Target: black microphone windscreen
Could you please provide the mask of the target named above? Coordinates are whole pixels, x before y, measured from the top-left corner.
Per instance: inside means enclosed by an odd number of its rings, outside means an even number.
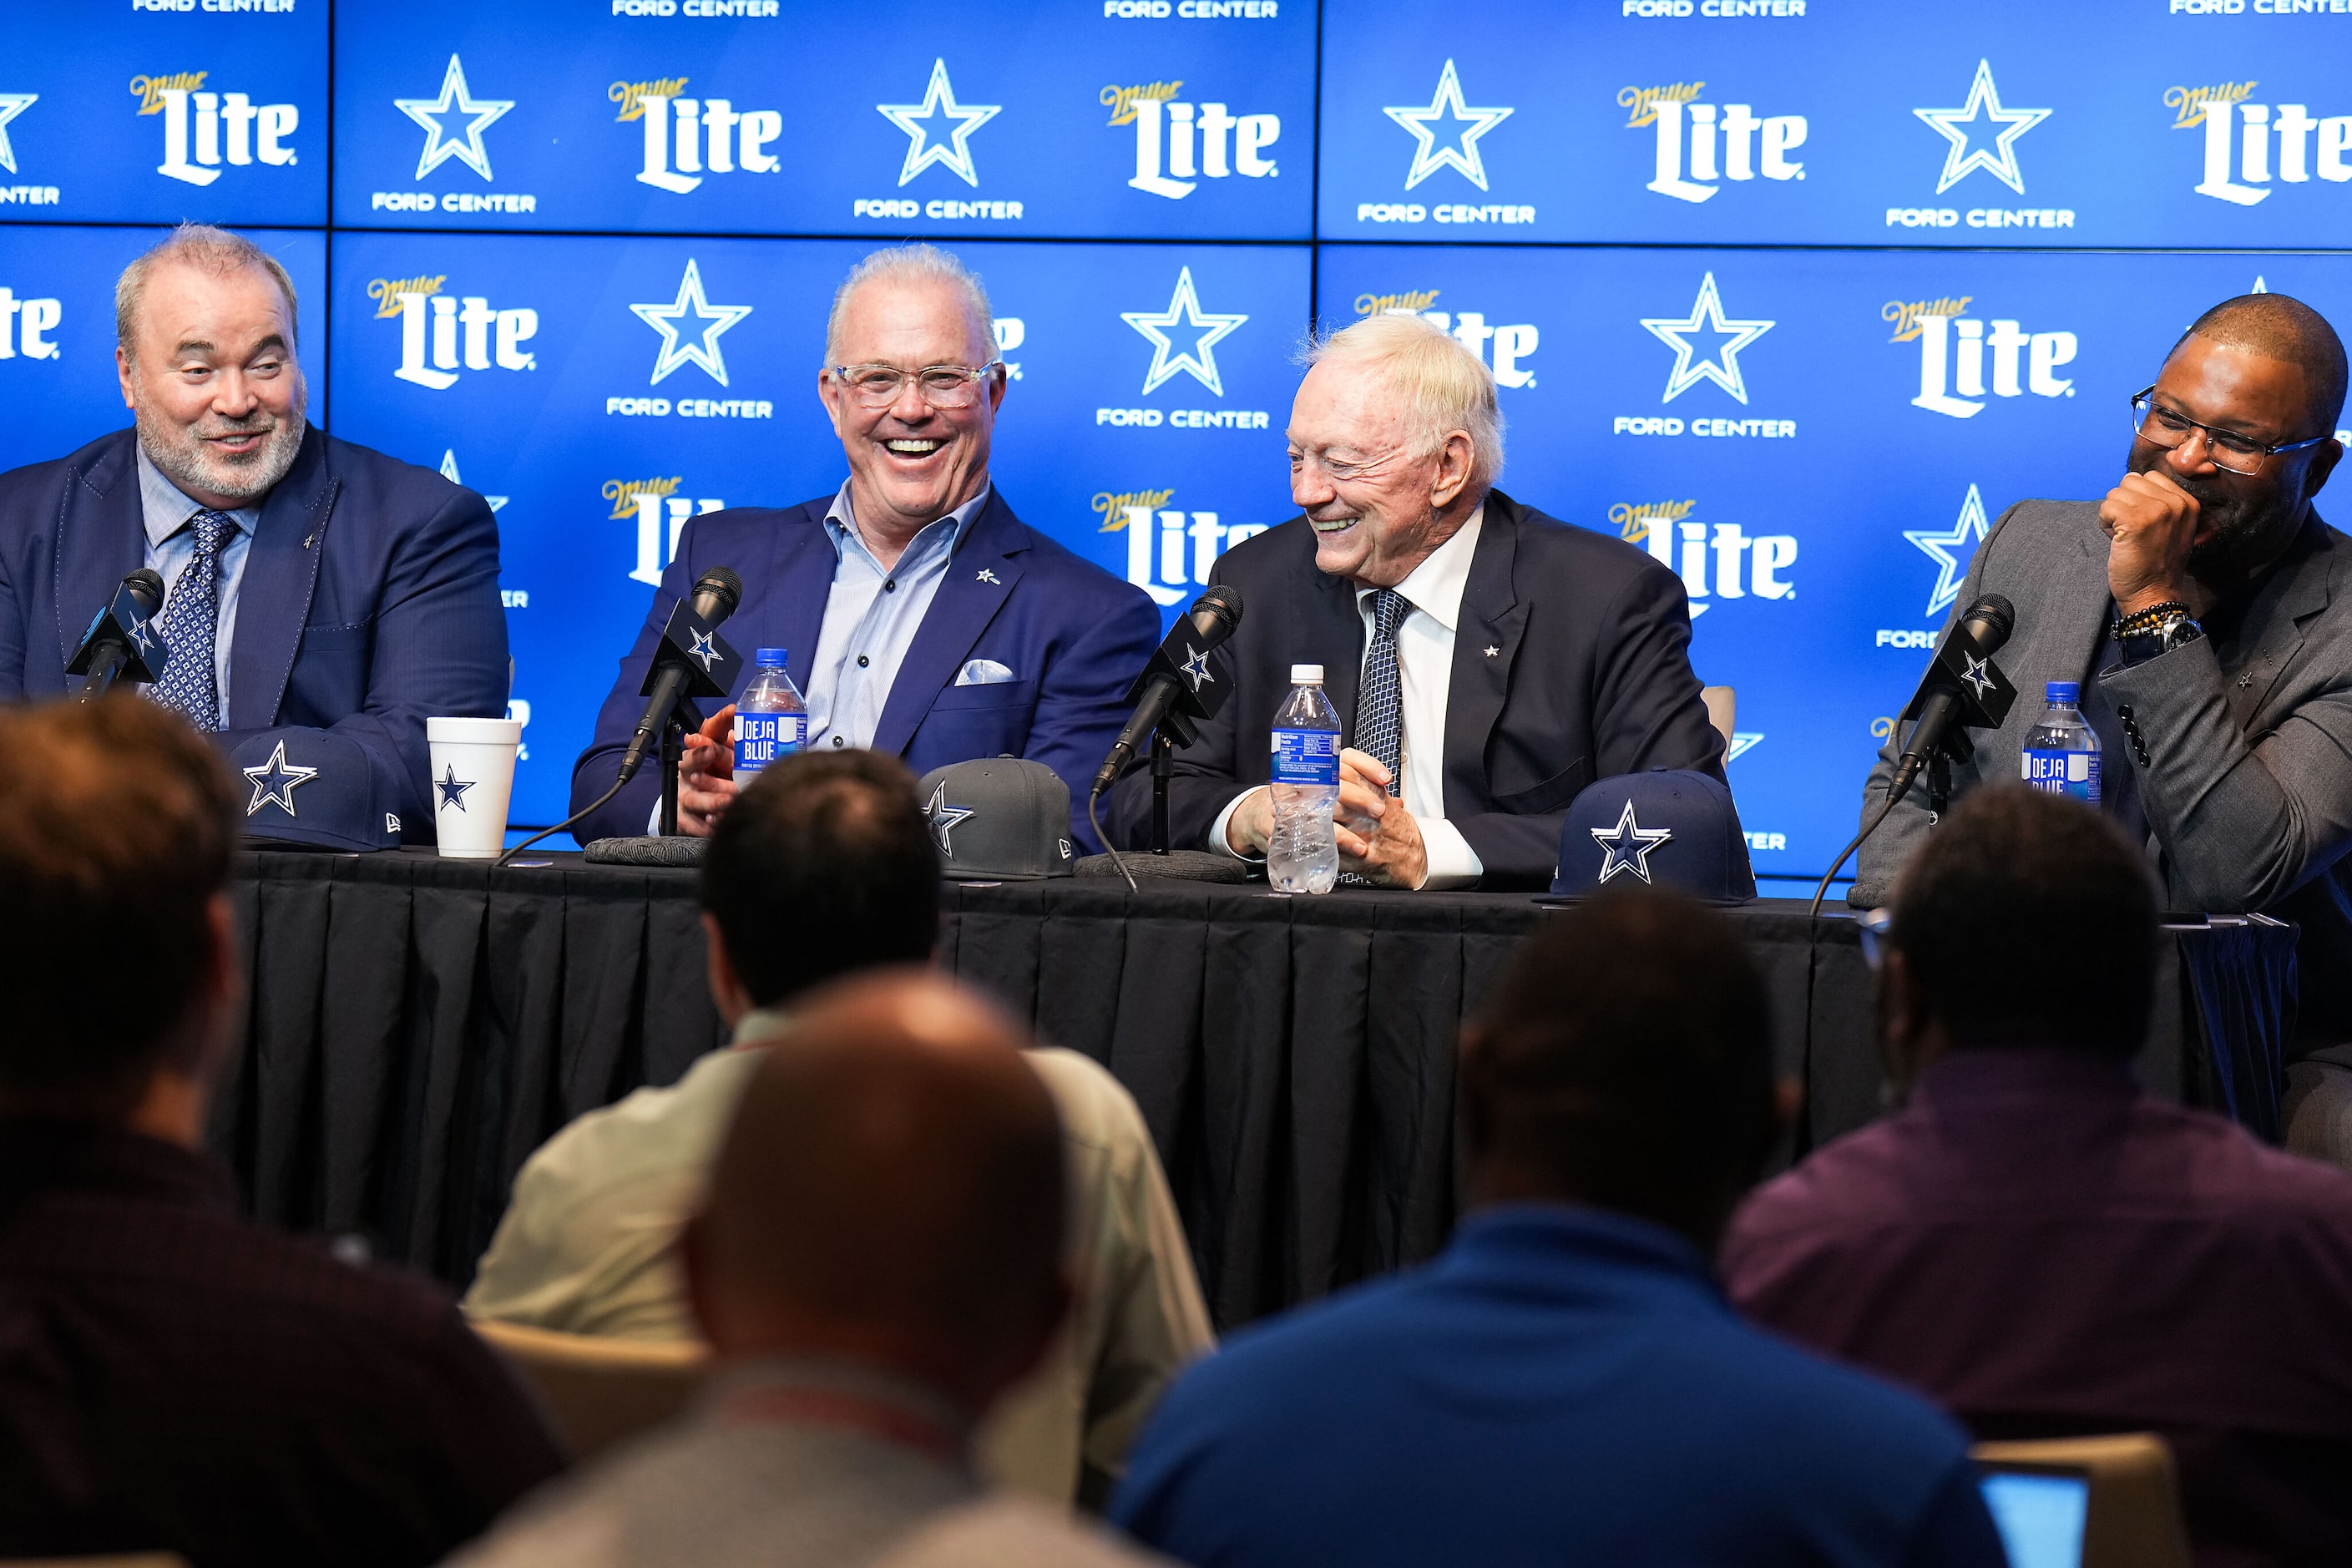
[[[713,624],[730,617],[740,603],[742,584],[738,574],[728,566],[715,566],[705,572],[698,581],[693,595],[698,612],[706,621]]]
[[[2014,608],[2010,600],[1996,593],[1986,593],[1977,600],[1965,618],[1982,652],[1989,657],[2004,644],[2014,628]]]
[[[159,574],[152,568],[142,567],[128,574],[124,580],[124,585],[131,590],[142,605],[147,616],[151,618],[164,598],[164,584]]]
[[[1242,613],[1242,599],[1237,591],[1226,584],[1211,585],[1195,602],[1189,616],[1197,636],[1209,641],[1209,647],[1223,642],[1236,630]]]

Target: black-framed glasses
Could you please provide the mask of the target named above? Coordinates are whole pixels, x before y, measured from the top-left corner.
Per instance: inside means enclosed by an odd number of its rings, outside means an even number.
[[[880,363],[833,367],[833,374],[866,408],[883,409],[897,402],[909,379],[915,382],[924,400],[936,409],[951,410],[969,406],[975,399],[980,384],[1002,368],[1002,362],[993,360],[975,369],[955,364],[934,364],[912,372]]]
[[[2332,438],[2326,436],[2289,443],[2265,444],[2243,434],[2198,422],[2155,401],[2153,385],[2131,396],[2135,435],[2167,449],[2183,444],[2193,431],[2204,433],[2210,461],[2225,471],[2246,476],[2258,471],[2268,458],[2280,454],[2308,448]]]
[[[1879,967],[1889,942],[1893,918],[1892,908],[1879,907],[1857,917],[1857,925],[1862,953],[1867,965],[1874,970]]]

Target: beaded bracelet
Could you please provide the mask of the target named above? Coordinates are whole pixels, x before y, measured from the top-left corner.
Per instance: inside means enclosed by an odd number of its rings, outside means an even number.
[[[2113,621],[2110,634],[2117,638],[2157,631],[2176,616],[2186,616],[2192,615],[2191,606],[2180,601],[2164,601]]]

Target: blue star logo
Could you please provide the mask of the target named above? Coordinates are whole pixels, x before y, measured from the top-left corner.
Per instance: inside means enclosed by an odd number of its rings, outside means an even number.
[[[13,147],[5,129],[6,125],[37,100],[39,95],[35,93],[0,92],[0,166],[12,174],[19,172]]]
[[[1670,403],[1702,380],[1711,381],[1742,405],[1748,400],[1737,354],[1777,324],[1773,320],[1733,320],[1725,315],[1717,283],[1710,270],[1706,275],[1688,317],[1641,319],[1639,324],[1675,351],[1675,362],[1661,403]],[[1713,354],[1694,363],[1694,349],[1685,335],[1703,331],[1727,339]]]
[[[701,368],[723,387],[730,384],[718,337],[751,313],[754,307],[714,305],[708,301],[696,259],[688,258],[675,300],[669,303],[652,302],[630,304],[630,310],[662,335],[663,342],[648,384],[656,384],[677,369],[690,363]],[[704,325],[692,339],[680,330],[680,322],[689,315]]]
[[[1964,653],[1963,680],[1974,689],[1979,701],[1992,690],[1994,683],[1988,668],[1989,660]]]
[[[130,628],[130,637],[142,658],[152,650],[155,641],[149,622],[142,620],[133,623]]]
[[[462,811],[467,809],[462,797],[478,781],[459,781],[455,777],[454,764],[445,764],[445,778],[436,782],[436,787],[440,793],[439,805],[445,808],[453,805]]]
[[[1221,376],[1213,353],[1213,345],[1250,318],[1243,313],[1222,314],[1202,311],[1188,266],[1182,268],[1168,309],[1162,312],[1121,312],[1121,319],[1153,343],[1155,353],[1141,390],[1146,395],[1179,373],[1190,374],[1213,395],[1223,396]],[[1192,350],[1171,357],[1174,346],[1167,332],[1181,324],[1197,336]]]
[[[691,645],[688,650],[688,655],[699,660],[708,674],[719,656],[713,644],[713,633],[697,631],[691,633]]]
[[[1980,59],[1967,102],[1958,109],[1915,109],[1914,113],[1950,142],[1937,188],[1938,195],[1979,167],[2019,194],[2025,194],[2014,144],[2016,140],[2051,113],[2049,109],[2004,109],[1999,99],[1988,59]],[[1960,128],[1983,119],[2000,126],[1991,148],[1969,149],[1969,133]]]
[[[1417,148],[1403,187],[1408,192],[1443,167],[1452,167],[1483,192],[1489,188],[1477,140],[1514,112],[1509,107],[1472,108],[1465,106],[1454,59],[1445,60],[1433,101],[1425,108],[1414,106],[1384,107],[1382,112],[1417,139]],[[1441,149],[1432,123],[1442,119],[1469,126]]]
[[[962,105],[956,103],[943,58],[937,58],[921,104],[877,104],[877,110],[911,139],[898,184],[903,187],[931,164],[938,163],[976,189],[979,181],[968,138],[1001,110],[1001,106]],[[946,141],[932,141],[928,134],[929,123],[943,115],[954,125]]]
[[[254,793],[246,813],[249,818],[266,805],[277,805],[291,817],[297,815],[293,795],[294,789],[316,777],[320,770],[288,763],[285,755],[285,742],[278,741],[268,761],[256,767],[239,770],[254,785]]]
[[[1638,825],[1633,802],[1628,798],[1614,829],[1590,829],[1592,838],[1604,849],[1604,863],[1597,881],[1602,885],[1621,872],[1629,872],[1645,883],[1653,882],[1646,857],[1673,837],[1671,829],[1643,829]]]
[[[1989,532],[1986,512],[1978,487],[1970,484],[1955,524],[1949,531],[1905,531],[1904,538],[1938,563],[1938,577],[1925,612],[1928,616],[1939,615],[1956,602],[1975,549]]]
[[[935,786],[934,793],[924,808],[926,817],[941,855],[951,860],[954,857],[950,837],[952,829],[975,814],[974,810],[952,806],[945,801],[944,784]]]
[[[445,162],[455,157],[488,182],[493,178],[488,154],[481,141],[482,131],[514,108],[514,100],[472,100],[458,55],[451,55],[437,100],[396,99],[394,105],[429,132],[414,178],[420,181]],[[455,113],[471,117],[462,134],[451,134],[436,117]]]
[[[1189,679],[1193,691],[1197,693],[1203,683],[1213,682],[1213,677],[1209,669],[1207,650],[1194,649],[1181,667]]]

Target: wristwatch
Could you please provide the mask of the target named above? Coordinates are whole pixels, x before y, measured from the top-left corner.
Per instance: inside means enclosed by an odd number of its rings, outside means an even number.
[[[2120,618],[2113,627],[2124,665],[2127,667],[2146,662],[2204,637],[2203,628],[2185,605],[2175,603],[2155,606],[2132,616]]]

